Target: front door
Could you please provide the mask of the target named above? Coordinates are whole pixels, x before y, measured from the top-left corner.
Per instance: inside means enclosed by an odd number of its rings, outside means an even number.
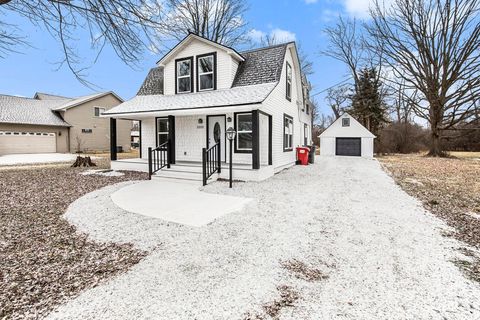
[[[221,160],[225,162],[225,150],[226,152],[225,146],[226,146],[225,142],[226,138],[225,134],[226,130],[225,125],[225,116],[208,116],[208,148],[219,142],[221,147]]]

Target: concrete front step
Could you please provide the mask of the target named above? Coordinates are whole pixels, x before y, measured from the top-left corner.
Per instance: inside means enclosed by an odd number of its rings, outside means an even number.
[[[152,174],[152,178],[160,178],[171,179],[191,181],[202,182],[203,178],[201,169],[200,167],[200,171],[197,171],[193,168],[182,168],[180,169],[176,167],[175,168],[171,167],[170,169],[164,168],[153,175]],[[207,181],[210,182],[217,180],[219,174],[213,174]]]

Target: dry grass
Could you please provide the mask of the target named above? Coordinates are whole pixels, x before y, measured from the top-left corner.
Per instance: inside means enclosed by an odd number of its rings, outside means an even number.
[[[279,315],[282,309],[289,307],[293,307],[295,302],[301,297],[292,287],[286,285],[282,285],[277,287],[278,294],[278,298],[268,303],[263,305],[263,310],[265,314],[247,314],[244,318],[244,320],[265,320],[267,315],[271,318],[277,318]]]
[[[139,156],[139,150],[137,149],[132,149],[128,152],[125,152],[117,153],[117,158],[120,159],[127,159],[138,158]],[[99,157],[107,159],[110,159],[110,153],[108,152],[104,152],[100,153],[91,153],[79,154],[82,156],[87,156]]]
[[[458,152],[452,151],[447,153],[452,156],[461,159],[476,159],[480,160],[480,152]]]
[[[453,227],[455,231],[452,236],[480,250],[480,162],[477,158],[478,153],[452,153],[457,158],[432,158],[419,155],[400,155],[388,156],[379,158],[384,167],[389,171],[395,180],[407,193],[420,199],[426,208],[439,217],[446,221],[449,226]],[[473,264],[469,269],[463,268],[474,280],[479,278],[476,272],[480,272],[480,266],[477,260],[477,264]]]
[[[89,240],[85,234],[79,233],[61,217],[70,203],[87,193],[108,185],[128,180],[146,179],[146,174],[127,172],[121,177],[106,177],[95,175],[85,176],[78,173],[89,168],[71,168],[67,164],[50,166],[19,168],[1,171],[0,186],[0,271],[0,318],[35,318],[42,317],[58,304],[109,277],[124,271],[144,257],[145,253],[134,249],[129,245],[119,245],[111,243],[96,243]],[[100,167],[108,166],[106,162],[100,163]]]
[[[281,267],[291,272],[296,278],[311,282],[323,280],[328,278],[328,275],[325,275],[321,270],[311,267],[307,265],[304,262],[294,259],[290,260],[281,262]]]

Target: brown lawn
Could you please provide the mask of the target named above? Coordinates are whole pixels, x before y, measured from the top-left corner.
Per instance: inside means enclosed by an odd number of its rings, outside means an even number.
[[[480,250],[480,153],[463,153],[451,153],[456,158],[430,158],[419,154],[411,155],[398,155],[386,156],[378,158],[381,163],[405,191],[421,200],[426,208],[442,219],[456,231],[451,235]],[[465,261],[458,261],[471,277],[480,281],[480,264],[477,259],[477,263],[470,264]],[[474,254],[473,252],[466,250],[466,254]]]
[[[17,167],[0,170],[0,318],[36,318],[44,316],[55,306],[85,289],[94,286],[106,278],[124,271],[144,257],[145,253],[137,250],[128,245],[121,245],[110,243],[97,243],[88,239],[87,235],[78,232],[61,217],[70,203],[87,193],[108,185],[129,180],[146,179],[146,174],[127,172],[121,177],[107,177],[95,175],[82,176],[78,173],[87,168],[71,168],[65,164]],[[99,160],[100,167],[106,167],[109,161]]]

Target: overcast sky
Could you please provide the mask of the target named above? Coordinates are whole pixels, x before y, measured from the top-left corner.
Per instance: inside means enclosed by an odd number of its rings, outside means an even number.
[[[363,19],[368,18],[368,7],[371,0],[250,0],[249,9],[245,18],[249,24],[250,32],[253,42],[266,34],[275,34],[277,39],[293,40],[298,41],[314,63],[314,74],[310,77],[313,87],[313,93],[318,92],[343,80],[347,74],[346,67],[328,57],[323,57],[318,53],[326,45],[326,39],[322,31],[327,25],[332,24],[339,15],[349,16]],[[28,35],[31,47],[22,49],[23,54],[11,54],[0,62],[0,93],[31,97],[37,91],[69,96],[87,95],[93,91],[79,83],[66,67],[57,68],[56,62],[61,60],[61,48],[44,29],[34,26],[27,20],[7,14],[2,17],[18,25],[20,29]],[[150,69],[161,55],[147,52],[139,65],[134,69],[124,64],[111,49],[106,49],[95,64],[88,71],[88,80],[99,86],[100,91],[114,91],[126,100],[133,97]],[[88,65],[92,55],[89,43],[79,35],[78,50]],[[322,112],[331,112],[325,107],[324,94],[318,95]]]

